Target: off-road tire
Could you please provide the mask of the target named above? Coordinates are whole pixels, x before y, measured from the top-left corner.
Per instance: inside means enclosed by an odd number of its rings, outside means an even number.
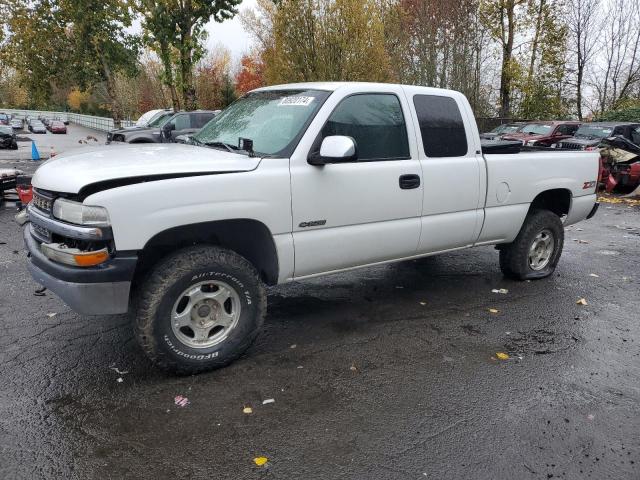
[[[160,261],[144,280],[134,300],[135,327],[137,339],[141,347],[154,364],[166,371],[180,375],[194,374],[226,366],[244,353],[251,345],[261,330],[266,312],[266,294],[257,270],[249,261],[231,250],[210,246],[196,246],[179,250]],[[220,343],[206,349],[189,347],[180,341],[173,332],[171,324],[171,313],[175,303],[184,290],[197,283],[206,280],[223,281],[235,289],[239,296],[241,307],[238,322],[227,338]]]
[[[562,252],[564,241],[564,227],[559,217],[551,211],[545,210],[535,210],[528,214],[520,231],[513,242],[499,247],[500,267],[505,277],[517,280],[529,280],[546,278],[554,272]],[[551,232],[554,242],[553,252],[547,265],[542,270],[533,270],[529,264],[529,250],[536,236],[545,229]]]

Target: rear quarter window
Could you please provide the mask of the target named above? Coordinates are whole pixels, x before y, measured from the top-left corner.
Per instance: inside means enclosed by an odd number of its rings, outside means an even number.
[[[425,155],[429,157],[453,157],[466,156],[468,149],[465,127],[458,105],[453,98],[433,95],[414,95],[413,100],[418,119]]]

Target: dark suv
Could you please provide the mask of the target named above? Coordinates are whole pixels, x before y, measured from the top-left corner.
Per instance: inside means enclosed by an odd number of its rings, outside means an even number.
[[[578,150],[595,149],[600,143],[602,139],[617,136],[621,136],[635,144],[640,146],[640,123],[624,122],[596,122],[582,124],[572,137],[564,139],[550,146],[556,148],[572,150]]]
[[[174,142],[178,135],[197,133],[205,124],[215,116],[215,112],[211,111],[197,110],[198,111],[172,113],[160,115],[151,121],[147,126],[138,128],[116,130],[109,132],[107,139],[107,143],[117,142],[136,143],[151,143]]]
[[[192,135],[200,131],[200,129],[216,116],[217,112],[200,110],[189,112],[180,112],[176,114],[162,126],[161,142],[175,142],[177,137],[181,135]]]

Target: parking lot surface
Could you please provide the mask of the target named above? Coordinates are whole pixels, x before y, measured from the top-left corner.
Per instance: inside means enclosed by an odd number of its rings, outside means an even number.
[[[45,134],[34,134],[26,130],[16,132],[18,140],[18,150],[0,149],[0,168],[11,168],[13,167],[25,169],[24,161],[31,160],[32,156],[32,142],[34,142],[42,159],[46,159],[50,157],[51,153],[59,154],[79,148],[84,148],[104,145],[106,141],[106,133],[73,124],[67,125],[67,134],[52,134],[50,131]],[[26,164],[27,169],[31,168]]]
[[[500,479],[505,478],[640,479],[640,257],[640,207],[605,203],[595,218],[567,229],[564,255],[554,276],[546,280],[520,283],[502,278],[495,249],[485,247],[419,260],[364,269],[270,289],[268,314],[263,334],[243,358],[225,369],[190,377],[171,377],[154,369],[136,345],[128,317],[79,317],[48,291],[41,297],[26,270],[20,228],[12,222],[14,211],[9,204],[0,207],[0,478],[78,478],[85,479],[156,478],[239,479],[266,478],[297,479]],[[266,465],[256,466],[256,457],[267,457]],[[510,359],[498,360],[497,353],[507,353]]]

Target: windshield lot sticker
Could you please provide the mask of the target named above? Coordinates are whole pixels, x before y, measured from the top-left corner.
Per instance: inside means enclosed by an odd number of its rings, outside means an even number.
[[[315,97],[303,96],[292,96],[290,97],[285,97],[280,100],[279,106],[306,106],[310,105],[313,101]]]

